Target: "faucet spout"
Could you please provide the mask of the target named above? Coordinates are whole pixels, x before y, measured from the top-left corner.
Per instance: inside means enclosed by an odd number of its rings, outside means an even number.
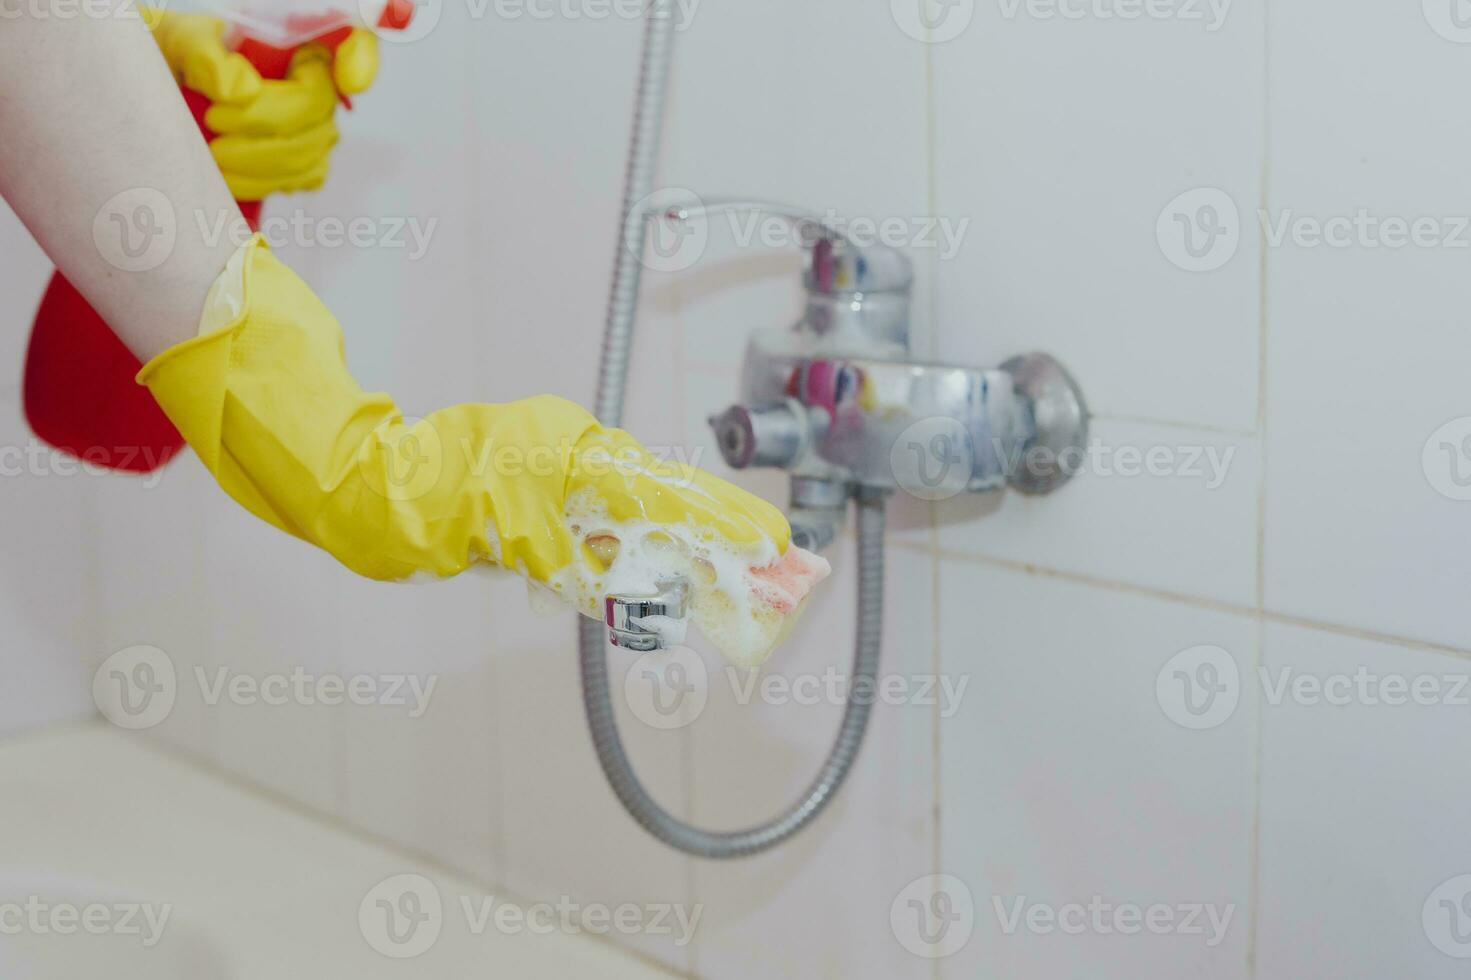
[[[657,583],[657,591],[651,595],[608,595],[604,602],[604,619],[611,645],[639,652],[666,649],[683,642],[688,617],[689,583],[682,578]]]

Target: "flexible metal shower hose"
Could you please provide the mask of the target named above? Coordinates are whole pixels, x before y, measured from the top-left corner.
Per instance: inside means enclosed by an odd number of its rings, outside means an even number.
[[[583,617],[579,621],[579,649],[585,711],[599,762],[615,794],[635,820],[658,839],[688,854],[708,858],[730,858],[751,855],[772,847],[801,830],[827,806],[850,771],[868,724],[880,651],[883,599],[884,502],[881,496],[861,497],[857,504],[857,616],[854,658],[849,695],[835,744],[814,781],[797,803],[769,822],[743,830],[723,832],[705,830],[681,821],[658,804],[639,781],[621,742],[610,697],[604,624]],[[653,192],[674,26],[674,0],[655,0],[648,9],[618,238],[600,364],[595,412],[604,425],[615,426],[621,422],[636,312],[646,228],[641,202]]]

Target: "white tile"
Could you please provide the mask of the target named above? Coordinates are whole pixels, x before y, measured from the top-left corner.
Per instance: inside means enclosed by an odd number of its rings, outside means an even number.
[[[887,556],[884,645],[881,673],[893,691],[877,703],[855,767],[828,811],[801,834],[769,854],[737,861],[697,863],[694,896],[705,907],[697,957],[701,976],[714,978],[762,976],[929,977],[928,965],[895,945],[888,924],[891,899],[907,882],[931,870],[934,844],[934,698],[932,558],[921,552],[891,550]],[[843,689],[833,685],[850,674],[854,631],[855,548],[849,539],[833,550],[834,576],[820,587],[794,634],[753,677],[725,666],[715,654],[706,656],[709,700],[692,725],[695,817],[702,826],[729,829],[768,820],[799,799],[828,754],[842,714]]]
[[[473,206],[478,215],[476,278],[479,305],[474,315],[485,342],[482,351],[486,400],[503,401],[549,392],[591,405],[619,213],[620,192],[641,31],[639,22],[616,17],[600,20],[562,18],[505,20],[492,17],[472,25],[472,110],[476,131]],[[636,366],[635,378],[649,376]]]
[[[1254,439],[1168,426],[1094,419],[1090,434],[1093,445],[1084,472],[1050,495],[1031,497],[1009,492],[999,497],[966,495],[937,503],[937,538],[941,548],[1031,564],[1188,595],[1250,605],[1255,603],[1257,502],[1261,451]]]
[[[1255,627],[1248,618],[959,561],[944,561],[941,570],[941,654],[944,673],[971,680],[961,711],[940,726],[942,871],[965,882],[974,902],[974,927],[965,946],[942,963],[941,976],[1113,977],[1247,975],[1254,741],[1252,689],[1239,683],[1255,661]],[[1095,896],[1115,905],[1210,905],[1231,916],[1222,940],[1212,947],[1213,933],[1126,934],[1089,924],[1076,934],[1002,925],[1024,895],[1025,909],[1090,903]],[[1190,720],[1169,685],[1172,658],[1202,644],[1223,648],[1239,667],[1238,684],[1201,707],[1219,706],[1220,717],[1204,715],[1215,727],[1189,730],[1166,713]]]
[[[471,320],[476,339],[476,398],[498,403],[550,392],[593,407],[618,217],[628,123],[642,25],[637,20],[521,17],[507,20],[491,16],[471,24],[474,128],[471,132],[474,272]],[[681,435],[679,345],[671,297],[647,281],[640,300],[622,426],[651,447],[673,447]],[[576,71],[547,71],[548,64],[577,65]],[[618,81],[589,86],[590,77]]]
[[[149,731],[197,757],[215,762],[216,711],[205,703],[193,669],[214,665],[213,592],[228,592],[229,574],[217,579],[205,575],[204,540],[205,514],[229,503],[192,451],[185,451],[160,470],[147,474],[111,474],[97,481],[98,518],[97,522],[99,643],[88,659],[94,668],[114,652],[136,645],[155,646],[166,654],[174,668],[175,702],[167,717]]]
[[[259,520],[220,492],[200,497],[204,512],[202,576],[210,584],[203,596],[211,632],[206,663],[180,666],[181,682],[209,691],[205,708],[215,719],[217,762],[233,772],[316,810],[336,813],[340,787],[334,774],[341,764],[334,751],[334,719],[342,707],[303,703],[290,696],[285,704],[271,704],[253,696],[233,697],[227,685],[216,698],[214,690],[220,681],[243,677],[264,683],[269,676],[290,675],[298,669],[312,676],[339,672],[341,636],[338,591],[342,576],[349,575],[327,554]]]
[[[574,617],[569,613],[547,618],[528,610],[524,583],[509,574],[489,582],[497,624],[487,643],[495,660],[498,699],[493,708],[498,728],[504,870],[499,879],[508,890],[531,900],[553,901],[567,895],[584,902],[688,903],[688,861],[651,837],[622,810],[598,766],[583,711]],[[625,746],[641,780],[664,806],[686,817],[685,730],[659,731],[638,721],[622,694],[626,674],[637,659],[615,650],[608,659],[612,696]],[[675,947],[672,936],[642,935],[615,938],[682,970],[689,968],[690,946]]]
[[[1422,449],[1432,456],[1431,474],[1454,493],[1446,452],[1461,473],[1468,464],[1457,433],[1435,435],[1444,423],[1471,415],[1461,365],[1471,353],[1463,312],[1471,298],[1463,266],[1471,233],[1460,234],[1461,248],[1440,247],[1455,227],[1443,219],[1471,214],[1471,195],[1454,163],[1471,149],[1471,133],[1425,94],[1455,85],[1464,70],[1465,50],[1431,31],[1419,5],[1372,7],[1347,17],[1325,3],[1304,3],[1273,9],[1272,220],[1355,218],[1361,209],[1371,220],[1431,218],[1442,221],[1436,247],[1369,247],[1382,239],[1351,234],[1346,248],[1304,247],[1289,241],[1270,251],[1265,599],[1271,608],[1305,617],[1460,646],[1471,644],[1471,629],[1459,611],[1464,599],[1464,539],[1471,526],[1471,509],[1437,491],[1422,464]],[[1372,43],[1375,57],[1361,57]]]
[[[936,209],[954,222],[971,221],[958,256],[937,263],[939,354],[947,360],[988,366],[1030,349],[1051,352],[1075,372],[1096,412],[1245,431],[1254,427],[1257,407],[1259,294],[1258,249],[1249,218],[1261,192],[1263,51],[1262,0],[1237,0],[1216,30],[1207,4],[1144,4],[1132,9],[1195,12],[1205,19],[1104,19],[1092,12],[1115,10],[1113,4],[974,4],[974,19],[960,36],[934,48]],[[1200,187],[1218,188],[1233,200],[1241,217],[1236,253],[1213,272],[1187,272],[1167,259],[1156,237],[1157,220],[1177,194]],[[1061,7],[1084,16],[1039,18],[1027,12]]]
[[[1462,818],[1471,802],[1459,749],[1471,735],[1464,690],[1471,667],[1466,660],[1296,627],[1267,625],[1262,659],[1270,689],[1286,692],[1262,703],[1260,898],[1257,975],[1265,980],[1312,976],[1356,977],[1464,977],[1466,954],[1465,881],[1436,892],[1445,881],[1471,873],[1471,852],[1465,844]],[[1424,684],[1419,703],[1405,694]]]

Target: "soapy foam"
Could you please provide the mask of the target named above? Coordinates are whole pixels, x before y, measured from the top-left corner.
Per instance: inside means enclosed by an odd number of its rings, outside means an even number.
[[[688,525],[658,525],[643,519],[611,520],[602,499],[588,489],[569,498],[563,522],[575,548],[572,562],[551,578],[550,592],[589,617],[601,618],[601,600],[609,594],[646,595],[658,592],[659,583],[682,577],[691,585],[691,618],[710,642],[731,661],[742,666],[758,666],[782,638],[799,611],[801,598],[830,571],[826,560],[793,547],[780,556],[774,542],[765,537],[756,545],[740,548],[715,535]],[[683,642],[683,623],[651,616],[645,627],[659,631],[669,646]]]
[[[631,623],[647,631],[657,633],[661,639],[661,645],[665,650],[685,643],[687,633],[688,620],[662,616],[649,616],[645,617],[631,617]]]

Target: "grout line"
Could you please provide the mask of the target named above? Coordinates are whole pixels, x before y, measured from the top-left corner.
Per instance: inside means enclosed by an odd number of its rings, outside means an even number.
[[[1031,575],[1174,603],[1210,611],[1225,613],[1273,624],[1300,628],[1464,660],[1471,660],[1471,649],[1290,614],[1244,604],[1198,596],[1025,562],[940,547],[936,549],[938,558],[992,566]],[[895,539],[889,546],[914,551],[926,551],[925,546]]]
[[[1258,380],[1256,429],[1260,437],[1257,443],[1259,463],[1256,507],[1255,574],[1256,637],[1255,666],[1260,671],[1264,658],[1266,612],[1266,532],[1268,453],[1268,351],[1270,307],[1269,297],[1270,277],[1269,247],[1265,229],[1258,221]],[[1249,846],[1248,925],[1246,959],[1248,978],[1255,978],[1258,974],[1261,863],[1260,856],[1262,817],[1262,769],[1264,754],[1264,714],[1259,693],[1255,696],[1252,731],[1253,756],[1252,765],[1251,824]],[[1271,190],[1271,87],[1270,0],[1263,0],[1261,32],[1261,149],[1258,205],[1260,214],[1268,213]]]
[[[943,836],[943,782],[942,773],[943,733],[938,699],[930,713],[931,740],[930,861],[932,873],[941,873],[944,859]],[[924,45],[925,107],[925,163],[927,204],[931,214],[939,214],[936,78],[934,61],[935,45]],[[943,654],[940,628],[942,608],[941,597],[941,564],[939,552],[939,527],[937,506],[931,501],[926,508],[928,520],[927,548],[931,569],[932,670],[937,677],[943,675]],[[939,271],[937,262],[931,261],[927,294],[929,317],[929,356],[938,358],[940,350],[939,297]],[[941,980],[942,964],[938,958],[932,961],[930,970],[931,980]]]
[[[328,752],[331,768],[329,792],[335,812],[351,813],[352,793],[352,746],[356,744],[354,722],[360,720],[353,711],[332,712],[326,719]],[[341,631],[334,632],[330,656],[333,668],[345,677],[347,673]],[[333,617],[341,617],[346,583],[339,577],[334,577],[330,583],[330,599]],[[416,809],[414,819],[417,828],[420,814]],[[206,714],[216,714],[212,710]]]
[[[943,831],[943,726],[938,699],[930,712],[931,745],[930,854],[931,873],[941,874],[944,860]],[[939,215],[937,116],[937,86],[934,61],[935,45],[924,45],[925,119],[925,153],[926,196],[929,214]],[[943,675],[943,650],[941,638],[941,562],[939,550],[939,519],[937,505],[931,501],[925,508],[928,521],[927,547],[931,576],[931,668],[936,677]],[[939,262],[931,258],[927,285],[928,315],[928,354],[931,359],[938,359],[940,352]],[[940,980],[943,974],[942,961],[936,957],[930,964],[930,980]]]
[[[1258,264],[1258,388],[1256,429],[1260,436],[1257,449],[1259,458],[1256,535],[1256,602],[1259,609],[1265,606],[1265,523],[1266,517],[1268,332],[1269,322],[1269,251],[1265,229],[1258,222],[1259,255]],[[1262,154],[1259,195],[1259,213],[1267,213],[1270,185],[1266,92],[1267,87],[1266,70],[1266,15],[1264,11],[1263,36],[1264,61]]]
[[[501,885],[504,878],[507,856],[505,825],[505,789],[503,747],[510,744],[501,731],[503,713],[500,709],[501,672],[499,660],[487,639],[484,652],[488,665],[485,683],[485,706],[496,715],[491,727],[495,738],[495,746],[490,758],[490,781],[495,817],[491,829],[490,852],[497,886]],[[492,592],[487,590],[482,601],[488,605],[494,601]],[[490,622],[495,622],[495,612],[493,608],[489,610]]]
[[[942,831],[943,811],[942,753],[943,747],[941,705],[936,701],[931,712],[932,771],[931,804],[931,864],[933,873],[942,873],[944,854]],[[941,593],[941,561],[937,548],[930,548],[931,567],[932,671],[937,678],[944,675],[943,651],[940,626],[942,610]]]
[[[939,215],[937,100],[937,83],[935,71],[935,46],[928,44],[924,46],[923,57],[925,95],[925,142],[922,150],[925,160],[925,194],[927,211],[932,215]],[[924,298],[927,308],[927,325],[924,354],[928,360],[938,360],[941,348],[940,311],[940,265],[938,257],[932,254],[926,256],[927,273]],[[929,542],[932,548],[939,546],[939,522],[936,504],[932,501],[925,505]],[[938,583],[938,557],[936,560],[936,583]]]
[[[685,327],[686,313],[685,299],[677,279],[671,286],[673,310],[672,321],[675,367],[674,394],[680,437],[689,447],[698,442],[688,428],[688,365],[689,361]],[[683,793],[684,819],[693,823],[696,817],[696,764],[695,725],[686,725],[679,730],[681,781]],[[699,886],[699,872],[695,860],[687,855],[681,855],[681,877],[687,900],[692,903],[696,902]],[[684,958],[681,974],[687,978],[699,977],[699,953],[701,942],[693,937]]]
[[[1248,978],[1257,976],[1260,879],[1261,812],[1264,712],[1260,684],[1246,684],[1252,692],[1252,712],[1250,724],[1250,734],[1253,746],[1250,775],[1250,803],[1251,824],[1248,837],[1247,936],[1246,962]],[[1255,631],[1254,672],[1260,672],[1264,661],[1265,621],[1258,618]]]
[[[925,122],[923,154],[925,158],[926,204],[929,214],[939,216],[937,100],[937,86],[934,61],[935,45],[924,45]],[[924,352],[928,358],[937,359],[939,355],[941,335],[939,316],[939,261],[937,255],[927,255],[928,281],[926,294],[928,319],[926,340],[928,349]]]
[[[677,421],[677,440],[687,446],[699,445],[699,436],[689,429],[689,374],[694,373],[717,373],[726,380],[731,376],[732,366],[702,366],[691,360],[688,339],[688,308],[681,277],[675,276],[668,285],[669,303],[667,318],[675,369],[673,383],[674,417]],[[696,726],[684,726],[676,734],[679,748],[680,794],[684,820],[692,822],[696,819]],[[665,97],[664,122],[657,160],[661,173],[668,148],[673,144],[674,122],[677,118],[678,84],[671,84]],[[694,904],[700,886],[698,866],[694,858],[682,854],[677,856],[680,866],[679,878],[687,901]],[[696,935],[684,951],[677,974],[686,980],[698,980],[701,938]],[[679,75],[678,45],[669,69],[671,81]],[[666,964],[659,963],[665,969],[675,969]]]
[[[1090,412],[1090,419],[1099,421],[1158,426],[1158,427],[1208,433],[1247,439],[1258,437],[1259,433],[1258,429],[1247,429],[1166,419],[1148,416],[1125,414]]]
[[[86,608],[94,611],[83,635],[91,653],[77,658],[80,663],[83,677],[91,678],[100,668],[100,660],[107,642],[107,627],[102,614],[104,602],[102,539],[101,494],[102,488],[97,481],[83,487],[80,520],[84,529],[83,560],[83,577]]]
[[[192,522],[189,561],[197,583],[210,582],[210,576],[206,572],[206,549],[209,543],[210,526],[207,521],[210,498],[195,493],[190,499],[188,515]],[[221,666],[218,620],[213,603],[204,602],[203,631],[198,646],[211,667]],[[222,742],[220,728],[219,711],[205,711],[201,728],[205,743],[203,750],[213,759],[220,760]],[[194,462],[202,468],[202,464],[195,455]]]

